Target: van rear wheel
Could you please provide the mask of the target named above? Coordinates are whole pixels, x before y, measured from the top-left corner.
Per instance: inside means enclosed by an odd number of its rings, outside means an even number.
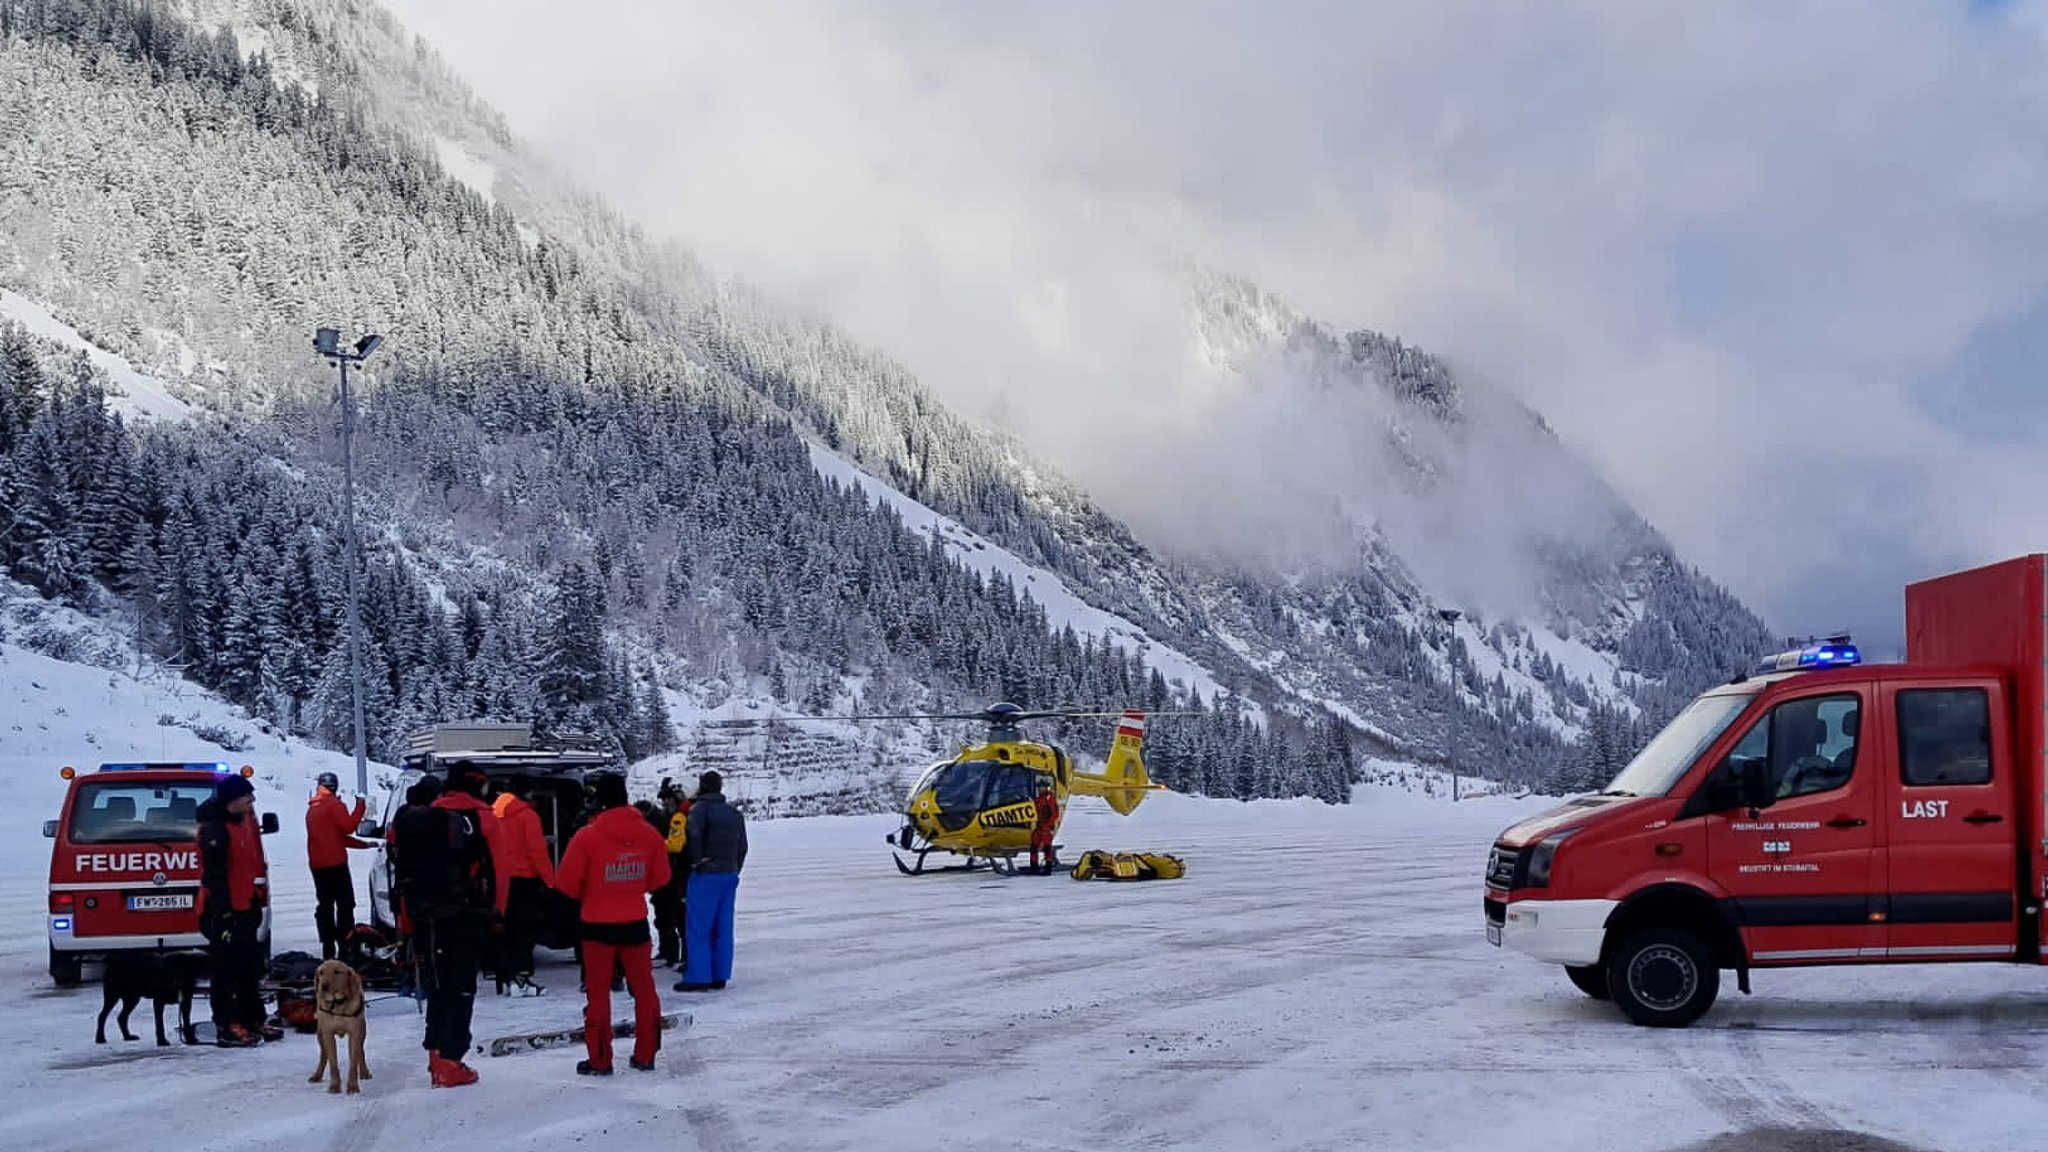
[[[58,987],[73,987],[81,984],[83,965],[81,959],[74,955],[59,953],[53,947],[49,949],[49,972]]]
[[[1651,926],[1630,935],[1610,954],[1604,970],[1614,1003],[1638,1025],[1675,1028],[1690,1026],[1710,1008],[1719,993],[1719,968],[1713,953],[1695,933],[1675,926]]]
[[[1588,966],[1566,966],[1565,971],[1572,984],[1587,996],[1597,1000],[1609,1000],[1611,996],[1606,969],[1596,964]]]

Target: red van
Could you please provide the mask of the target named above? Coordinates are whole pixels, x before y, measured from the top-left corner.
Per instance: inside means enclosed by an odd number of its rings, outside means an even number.
[[[2042,964],[2042,903],[2048,892],[2048,840],[2044,840],[2044,676],[2048,556],[2034,554],[1906,587],[1907,656],[1903,664],[1866,664],[1845,636],[1766,658],[1748,673],[1701,695],[1651,740],[1601,794],[1578,798],[1506,830],[1492,848],[1485,875],[1484,918],[1488,941],[1558,965],[1586,995],[1610,999],[1637,1024],[1683,1027],[1712,1007],[1723,970],[1734,970],[1746,994],[1751,969],[1848,964],[1989,961]]]
[[[49,972],[60,986],[76,985],[81,979],[83,964],[119,950],[203,948],[197,909],[201,873],[197,840],[197,808],[213,795],[218,778],[234,771],[225,763],[103,763],[95,772],[79,773],[67,765],[60,773],[70,784],[58,819],[44,822],[44,835],[54,839],[49,885]],[[268,890],[264,890],[261,935],[267,957],[271,932]],[[278,815],[266,811],[259,819],[264,834],[278,831]],[[244,765],[239,774],[250,777],[254,769]]]

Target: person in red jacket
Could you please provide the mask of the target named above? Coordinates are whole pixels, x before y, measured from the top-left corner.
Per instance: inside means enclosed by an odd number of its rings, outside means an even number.
[[[505,780],[492,806],[501,823],[506,843],[505,860],[510,877],[501,952],[494,971],[499,995],[539,996],[545,989],[533,981],[534,950],[548,889],[554,885],[555,874],[538,814],[526,797],[530,786],[523,778]]]
[[[1058,808],[1051,779],[1041,780],[1039,791],[1034,800],[1035,821],[1030,840],[1031,874],[1051,874],[1056,865],[1053,849],[1053,841],[1058,822]],[[1042,870],[1040,864],[1041,852],[1045,862]]]
[[[578,1063],[576,1071],[583,1075],[611,1075],[613,1058],[610,1013],[610,979],[615,965],[622,966],[635,1009],[634,1051],[629,1063],[636,1070],[651,1071],[659,1044],[660,1008],[652,974],[652,941],[648,926],[648,897],[670,881],[665,841],[628,802],[623,775],[608,773],[593,778],[593,800],[604,810],[576,833],[563,857],[555,885],[567,896],[580,902],[580,929],[587,1001],[585,1017],[588,1058]]]
[[[365,812],[365,800],[358,796],[352,810],[337,797],[338,777],[330,771],[317,776],[316,788],[306,810],[306,849],[316,897],[316,924],[324,959],[337,958],[342,940],[355,925],[353,883],[347,852],[351,848],[368,848],[374,845],[353,835]]]

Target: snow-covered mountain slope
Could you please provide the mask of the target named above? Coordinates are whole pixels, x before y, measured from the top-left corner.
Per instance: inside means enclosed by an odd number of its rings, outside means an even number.
[[[150,0],[55,23],[44,8],[13,1],[0,63],[0,284],[188,401],[241,422],[218,435],[302,489],[264,532],[207,463],[222,443],[149,447],[151,466],[189,473],[220,539],[203,557],[163,530],[171,500],[148,513],[156,571],[195,569],[200,604],[241,582],[283,617],[314,612],[317,657],[332,661],[336,452],[330,371],[305,345],[316,325],[380,331],[388,344],[363,372],[359,461],[380,612],[376,642],[391,683],[378,708],[392,723],[456,709],[564,706],[610,675],[613,696],[647,700],[646,679],[705,703],[757,693],[810,713],[865,703],[951,708],[1018,691],[1154,696],[1120,664],[1058,646],[1054,607],[1030,585],[1061,589],[1057,617],[1188,688],[1248,703],[1278,742],[1251,756],[1299,755],[1320,716],[1346,717],[1370,752],[1439,758],[1455,730],[1461,760],[1521,781],[1557,775],[1589,729],[1640,723],[1752,652],[1761,628],[1579,472],[1549,466],[1562,450],[1511,404],[1489,409],[1430,357],[1371,339],[1347,343],[1256,301],[1237,332],[1216,321],[1217,284],[1190,317],[1191,366],[1245,389],[1273,388],[1281,368],[1329,384],[1319,394],[1281,378],[1281,392],[1336,404],[1324,434],[1371,436],[1376,472],[1280,476],[1300,491],[1238,512],[1241,538],[1265,520],[1344,529],[1320,555],[1217,553],[1121,518],[1022,444],[961,419],[888,357],[706,274],[687,253],[656,244],[527,152],[504,124],[382,9],[350,0]],[[869,498],[850,505],[786,471],[798,446],[817,477],[818,445],[888,490],[1015,559],[991,566],[971,544],[939,548],[951,571],[920,571]],[[1513,495],[1522,455],[1569,512],[1584,503],[1595,532],[1491,532],[1477,512]],[[403,552],[420,535],[463,541],[504,569],[438,572],[416,595]],[[594,626],[633,667],[613,676],[596,650],[565,643],[558,606],[581,599],[599,608]],[[295,718],[334,703],[332,665],[295,672],[271,694]],[[125,581],[112,525],[89,548],[104,580]],[[1514,597],[1447,579],[1464,572],[1514,573]],[[201,675],[264,683],[258,651],[236,669],[205,663]],[[589,670],[548,679],[542,664],[567,649],[586,653]],[[545,609],[542,625],[523,626],[496,606],[501,596]],[[267,587],[275,557],[297,551],[303,577]],[[180,638],[224,640],[221,610]],[[1011,596],[1031,590],[1045,620],[1019,620]],[[1223,763],[1223,727],[1187,748]],[[496,652],[521,673],[463,670]],[[1546,528],[1542,509],[1508,501],[1515,517]],[[1448,604],[1466,610],[1455,630],[1436,616]],[[1422,544],[1454,541],[1450,563]]]
[[[1049,625],[1055,629],[1072,628],[1077,634],[1101,640],[1139,656],[1149,668],[1159,671],[1171,686],[1197,693],[1212,705],[1227,692],[1212,672],[1170,645],[1154,641],[1140,626],[1083,600],[1056,574],[1034,565],[893,488],[835,452],[814,443],[811,458],[823,475],[856,488],[891,508],[908,527],[941,543],[948,554],[984,577],[1000,577],[1032,599],[1044,611]]]
[[[27,333],[60,348],[82,354],[88,363],[105,375],[112,387],[108,395],[109,406],[131,418],[185,419],[193,413],[192,407],[176,397],[164,381],[136,370],[127,360],[99,347],[70,325],[56,318],[43,305],[0,287],[0,323],[11,322],[22,325]]]
[[[10,881],[29,888],[47,875],[50,842],[41,836],[41,823],[56,814],[68,784],[59,774],[64,765],[84,770],[103,762],[174,760],[252,766],[260,807],[280,814],[281,832],[267,839],[272,858],[303,863],[303,811],[317,774],[332,770],[352,795],[356,774],[352,757],[290,737],[135,650],[133,637],[116,625],[46,600],[14,581],[0,579],[0,778],[11,782],[10,801],[0,813],[0,839]],[[26,931],[15,919],[0,957],[42,956],[42,940]],[[370,765],[370,794],[378,796],[393,776],[384,765]]]

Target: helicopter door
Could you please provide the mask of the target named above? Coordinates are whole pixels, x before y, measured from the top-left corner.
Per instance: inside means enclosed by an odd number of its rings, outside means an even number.
[[[983,805],[983,809],[998,809],[1031,802],[1037,793],[1040,774],[1023,765],[1006,765],[989,772],[989,784]]]

